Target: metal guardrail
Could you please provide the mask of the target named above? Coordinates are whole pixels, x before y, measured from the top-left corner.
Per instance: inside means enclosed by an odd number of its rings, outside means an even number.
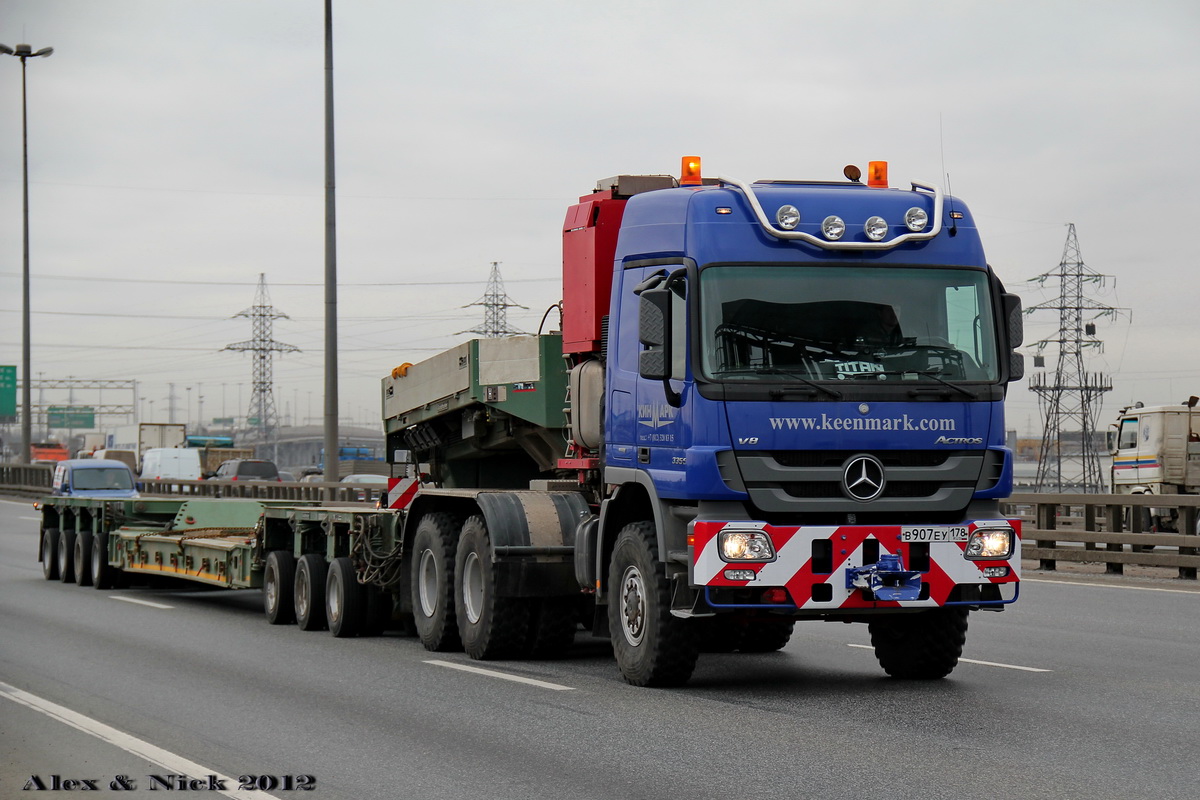
[[[1174,568],[1181,579],[1196,580],[1200,562],[1200,495],[1098,495],[1018,493],[1002,503],[1006,515],[1023,519],[1023,558],[1037,560],[1042,569],[1054,571],[1059,561],[1079,563],[1104,563],[1107,573],[1122,574],[1126,565]],[[144,480],[143,495],[192,495],[208,497],[239,497],[372,505],[381,487],[375,484],[189,481],[164,481]],[[0,464],[0,492],[34,498],[47,494],[51,486],[53,466]],[[1145,514],[1134,509],[1174,509],[1178,533],[1145,530]]]
[[[141,494],[149,496],[178,495],[193,495],[203,497],[236,497],[283,500],[312,501],[331,503],[356,503],[372,506],[379,497],[382,488],[379,484],[274,482],[232,482],[209,480],[193,481],[169,480],[139,480]],[[0,493],[36,499],[50,493],[55,466],[44,464],[28,465],[12,464],[0,464]]]
[[[1024,558],[1037,560],[1042,569],[1054,571],[1058,561],[1081,563],[1102,563],[1109,574],[1123,574],[1125,565],[1174,568],[1181,579],[1196,580],[1200,561],[1200,531],[1197,526],[1200,509],[1200,495],[1103,495],[1014,493],[1005,503],[1007,514],[1023,520],[1022,553]],[[1147,513],[1140,509],[1173,509],[1177,532],[1145,530]]]

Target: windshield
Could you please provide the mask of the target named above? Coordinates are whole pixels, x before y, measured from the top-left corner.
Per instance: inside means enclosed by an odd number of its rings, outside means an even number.
[[[134,488],[131,474],[128,469],[116,468],[76,468],[73,473],[72,481],[74,490],[130,490]]]
[[[997,353],[987,276],[981,269],[821,266],[714,266],[700,271],[700,306],[703,373],[716,380],[825,381],[997,381]]]

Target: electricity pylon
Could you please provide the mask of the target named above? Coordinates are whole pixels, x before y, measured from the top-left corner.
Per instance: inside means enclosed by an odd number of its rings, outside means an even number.
[[[1114,316],[1124,310],[1100,304],[1084,296],[1084,285],[1103,285],[1107,276],[1094,272],[1083,263],[1074,224],[1070,223],[1059,269],[1034,278],[1039,284],[1053,278],[1058,280],[1060,288],[1059,298],[1030,307],[1025,311],[1054,310],[1059,311],[1059,327],[1055,335],[1036,343],[1035,367],[1044,365],[1043,349],[1052,344],[1057,346],[1057,361],[1053,374],[1039,372],[1032,376],[1030,387],[1039,397],[1044,426],[1035,491],[1101,493],[1106,489],[1096,437],[1098,415],[1102,406],[1102,395],[1112,389],[1111,378],[1101,373],[1087,373],[1083,356],[1086,349],[1102,350],[1102,340],[1096,338],[1095,319]]]
[[[492,262],[492,267],[485,293],[483,298],[464,307],[482,305],[485,309],[485,319],[481,328],[472,329],[463,333],[474,333],[487,338],[497,338],[519,334],[524,332],[508,326],[506,312],[507,308],[512,307],[526,309],[527,307],[511,301],[504,290],[498,262]]]
[[[265,274],[260,273],[254,305],[236,314],[234,318],[243,317],[252,319],[252,339],[228,345],[223,350],[251,352],[253,356],[252,382],[253,388],[247,415],[248,425],[255,428],[259,442],[274,442],[278,422],[273,395],[272,363],[274,353],[300,352],[298,347],[273,340],[273,320],[278,319],[288,319],[287,315],[274,309],[270,302],[265,281]]]

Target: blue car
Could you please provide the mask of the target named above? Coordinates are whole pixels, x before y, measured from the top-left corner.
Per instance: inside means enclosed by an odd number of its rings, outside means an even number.
[[[60,462],[55,470],[51,494],[58,496],[80,496],[122,498],[139,496],[134,483],[134,475],[127,465],[120,461],[99,459],[71,459]]]

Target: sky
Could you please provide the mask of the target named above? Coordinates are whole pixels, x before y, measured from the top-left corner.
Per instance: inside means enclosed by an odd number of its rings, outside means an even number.
[[[1184,244],[1200,232],[1200,6],[1192,0],[891,3],[854,1],[636,2],[333,0],[341,420],[378,427],[380,378],[402,362],[417,362],[464,340],[483,320],[482,300],[492,263],[497,261],[510,302],[508,325],[532,333],[561,293],[561,227],[566,208],[607,175],[674,173],[682,155],[701,155],[706,174],[735,177],[840,180],[843,165],[887,160],[893,187],[917,180],[946,186],[972,209],[991,265],[1027,307],[1056,301],[1059,282],[1035,278],[1058,271],[1072,222],[1086,268],[1100,276],[1086,285],[1090,303],[1122,309],[1095,321],[1102,348],[1088,349],[1085,368],[1112,381],[1099,421],[1104,428],[1123,405],[1177,403],[1200,391],[1196,309],[1198,259]],[[251,339],[251,320],[235,316],[253,305],[260,274],[268,286],[275,340],[300,348],[273,360],[276,409],[284,422],[321,423],[324,376],[324,13],[320,0],[0,0],[0,42],[54,48],[53,56],[28,61],[32,358],[34,379],[134,380],[143,421],[198,421],[245,414],[251,395],[252,357],[224,347]],[[17,58],[0,58],[0,364],[21,364],[21,69]],[[1040,436],[1042,414],[1026,379],[1009,389],[1008,426],[1022,436]],[[1027,317],[1027,343],[1056,335],[1059,313],[1045,310]],[[95,394],[45,391],[45,403],[96,402]]]

